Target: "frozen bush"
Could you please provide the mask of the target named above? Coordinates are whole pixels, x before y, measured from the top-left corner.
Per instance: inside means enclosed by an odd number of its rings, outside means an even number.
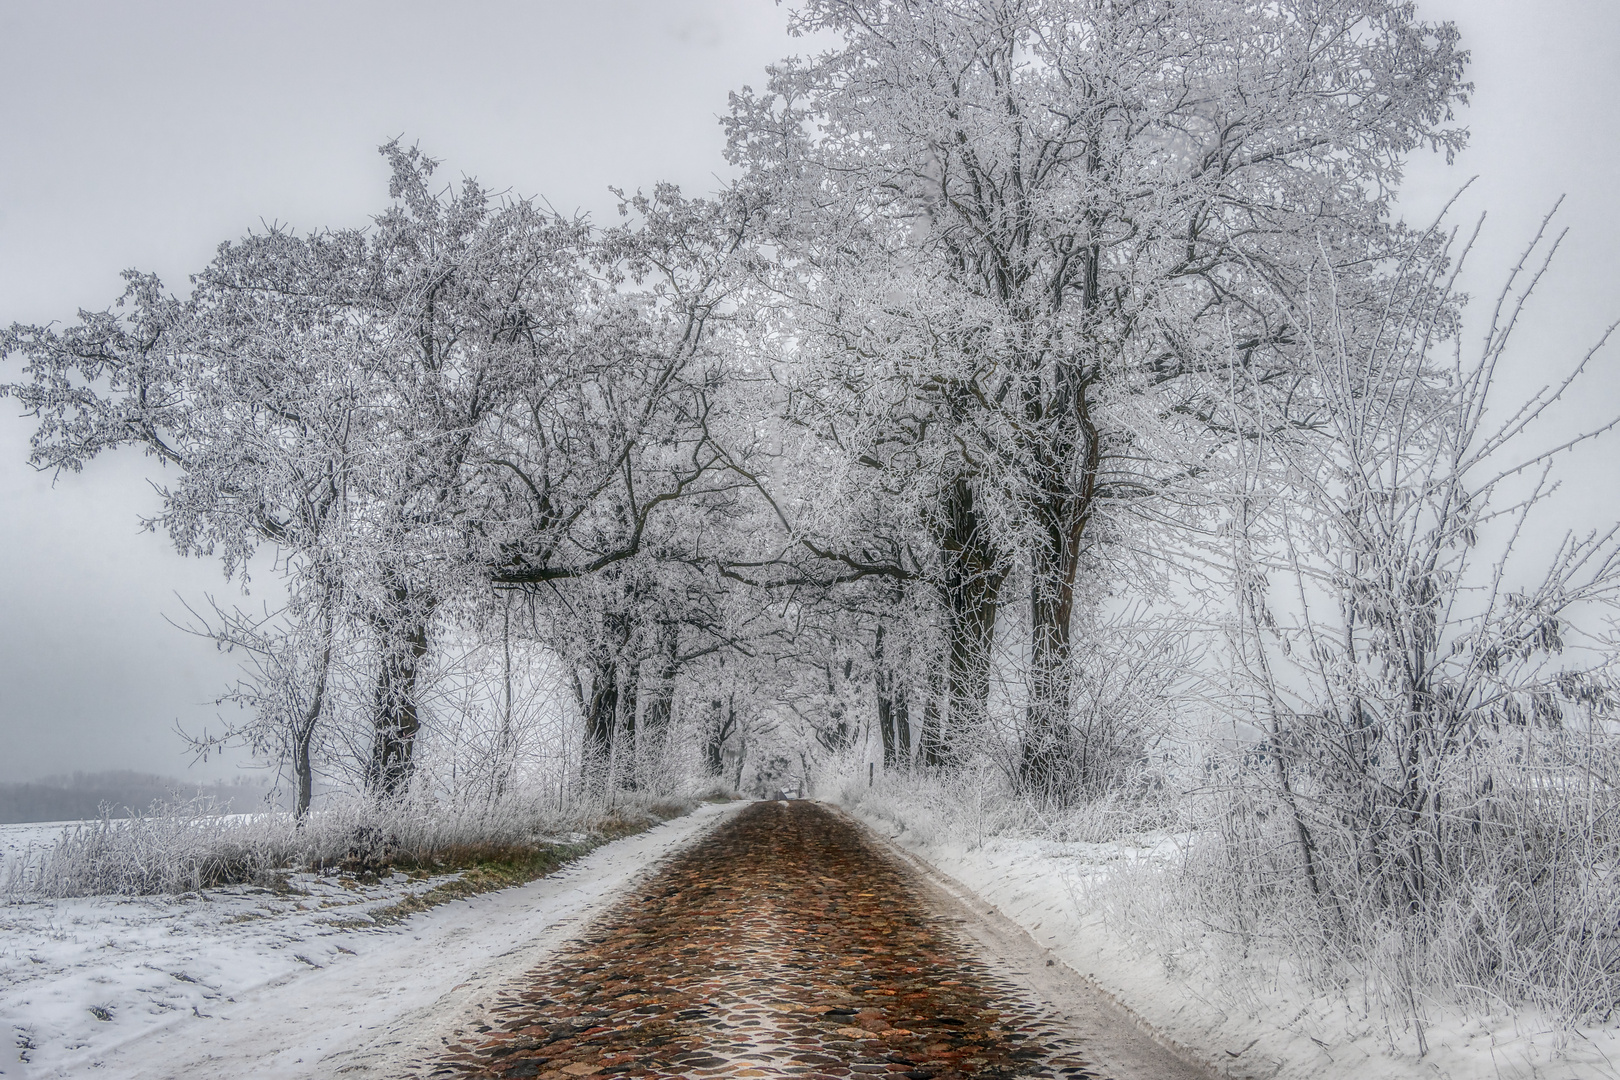
[[[337,801],[298,824],[290,813],[220,816],[206,799],[161,805],[131,819],[104,818],[69,828],[53,846],[32,850],[9,868],[5,894],[11,899],[100,895],[146,895],[194,891],[242,882],[268,882],[278,871],[297,869],[378,872],[394,867],[450,865],[466,853],[532,850],[543,845],[622,835],[689,809],[695,799],[617,794],[612,801],[575,802],[560,809],[548,794],[531,798],[516,794],[498,802],[451,804],[415,797],[383,807],[364,797]]]

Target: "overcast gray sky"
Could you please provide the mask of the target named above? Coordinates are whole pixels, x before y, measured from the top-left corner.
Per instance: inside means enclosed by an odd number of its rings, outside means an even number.
[[[225,241],[266,219],[305,228],[362,223],[384,203],[386,171],[374,147],[399,135],[445,160],[448,171],[605,218],[614,210],[609,185],[632,188],[671,178],[690,191],[710,191],[723,164],[718,123],[729,89],[760,80],[763,65],[804,45],[785,36],[785,12],[769,0],[593,0],[509,2],[98,2],[0,0],[0,322],[70,320],[78,307],[104,308],[119,293],[122,268],[152,269],[177,288]],[[25,465],[29,421],[0,404],[0,780],[115,767],[181,774],[188,763],[173,726],[204,727],[232,666],[163,621],[208,592],[230,596],[216,563],[178,559],[162,537],[138,532],[137,517],[155,505],[143,482],[149,463],[134,455],[97,462],[83,475],[50,480]],[[1523,345],[1527,368],[1551,371],[1620,314],[1620,221],[1613,194],[1620,157],[1620,4],[1605,0],[1419,0],[1426,17],[1456,19],[1474,56],[1473,146],[1451,168],[1430,157],[1413,166],[1407,216],[1426,220],[1466,178],[1479,174],[1462,211],[1490,210],[1492,226],[1476,260],[1484,292],[1560,193],[1572,237]],[[1573,515],[1595,524],[1616,517],[1620,488],[1607,462],[1589,461],[1578,480]],[[1571,424],[1620,410],[1616,355],[1570,413]],[[198,767],[221,776],[230,762]]]

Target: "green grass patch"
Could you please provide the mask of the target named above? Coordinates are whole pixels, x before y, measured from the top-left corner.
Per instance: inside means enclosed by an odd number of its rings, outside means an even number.
[[[582,841],[526,845],[498,844],[456,845],[442,848],[427,856],[397,855],[388,861],[391,869],[426,878],[455,873],[457,877],[370,913],[371,921],[342,920],[333,926],[383,926],[396,924],[410,915],[452,901],[523,884],[548,875],[606,843],[639,833],[657,824],[685,814],[692,808],[691,803],[671,801],[653,804],[638,812],[615,812],[596,822]]]
[[[457,872],[457,877],[371,913],[372,921],[366,925],[383,926],[396,924],[411,914],[427,910],[447,902],[527,883],[545,876],[583,856],[601,844],[618,837],[591,837],[578,843],[546,844],[527,847],[483,845],[451,848],[437,854],[428,866],[414,860],[396,862],[396,869],[422,876],[435,876]]]

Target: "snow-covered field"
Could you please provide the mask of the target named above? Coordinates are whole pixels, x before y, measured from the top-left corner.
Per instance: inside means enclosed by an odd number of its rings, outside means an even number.
[[[1588,1029],[1566,1034],[1526,1013],[1464,1014],[1433,1002],[1419,1002],[1429,1052],[1420,1056],[1413,1033],[1349,987],[1336,1000],[1318,994],[1264,957],[1231,957],[1189,928],[1182,914],[1164,909],[1161,928],[1175,927],[1170,933],[1121,933],[1119,920],[1106,921],[1102,912],[1120,900],[1121,868],[1133,860],[1173,857],[1181,838],[1161,837],[1156,845],[1137,846],[991,838],[980,844],[951,841],[896,828],[893,818],[863,811],[859,803],[850,809],[876,830],[1001,911],[1077,973],[1089,977],[1167,1039],[1231,1077],[1284,1080],[1348,1080],[1373,1077],[1526,1080],[1594,1080],[1620,1076],[1620,1029]]]
[[[4,885],[10,878],[14,870],[34,855],[50,848],[66,831],[84,823],[78,822],[50,822],[42,823],[0,824],[0,885]]]
[[[0,905],[0,1019],[11,1045],[0,1052],[0,1074],[9,1077],[304,1077],[336,1074],[387,1076],[392,1064],[439,1045],[439,1033],[502,981],[525,971],[642,870],[738,805],[710,806],[604,847],[555,874],[521,887],[445,904],[388,927],[371,927],[369,913],[445,880],[395,878],[370,887],[333,877],[294,875],[287,893],[244,885],[175,897],[104,897]],[[28,825],[0,830],[0,852],[53,840],[62,827]]]

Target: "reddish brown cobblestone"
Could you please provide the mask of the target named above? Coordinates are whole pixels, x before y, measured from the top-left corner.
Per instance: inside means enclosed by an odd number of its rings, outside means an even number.
[[[1044,1025],[1041,1007],[989,972],[913,893],[906,873],[844,820],[814,802],[757,803],[675,858],[659,873],[489,1011],[489,1026],[468,1032],[420,1075],[439,1078],[720,1077],[854,1077],[879,1074],[909,1080],[1037,1076],[1078,1080],[1095,1076],[1073,1047]]]

